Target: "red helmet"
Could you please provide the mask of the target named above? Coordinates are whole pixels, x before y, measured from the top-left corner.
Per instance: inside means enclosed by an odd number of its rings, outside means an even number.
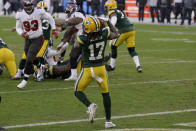
[[[65,13],[69,14],[67,13],[70,13],[71,14],[77,10],[77,6],[75,0],[68,0],[67,3],[65,11]]]
[[[23,2],[24,10],[25,10],[27,14],[31,14],[33,12],[34,6],[33,0],[23,0]]]

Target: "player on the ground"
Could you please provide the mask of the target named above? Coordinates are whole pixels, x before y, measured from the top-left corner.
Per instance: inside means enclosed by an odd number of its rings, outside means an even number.
[[[27,85],[27,81],[31,73],[32,74],[34,72],[33,68],[33,64],[40,68],[41,65],[39,60],[37,59],[36,58],[36,54],[37,55],[41,48],[44,43],[42,27],[42,20],[48,20],[51,26],[52,30],[52,35],[54,35],[56,39],[58,37],[58,33],[54,30],[56,29],[54,18],[53,20],[52,16],[45,12],[45,10],[41,9],[34,8],[34,5],[32,0],[24,0],[23,3],[24,8],[21,12],[17,12],[16,17],[16,30],[18,34],[25,38],[25,47],[24,49],[26,57],[26,60],[24,72],[24,78],[21,83],[17,85],[17,88],[22,88]]]
[[[109,19],[110,19],[112,24],[118,29],[118,33],[121,35],[118,38],[113,41],[111,46],[112,54],[111,58],[110,65],[107,66],[107,71],[112,71],[115,69],[115,65],[117,56],[117,47],[125,41],[126,42],[126,46],[128,50],[129,53],[133,59],[133,60],[136,65],[137,70],[138,72],[142,72],[142,68],[141,68],[139,60],[138,55],[135,49],[135,33],[134,28],[132,23],[130,23],[130,22],[126,16],[122,11],[118,10],[117,9],[117,4],[115,0],[107,0],[105,4],[106,9],[107,8]]]
[[[62,26],[66,31],[62,40],[58,46],[58,49],[61,49],[62,46],[68,46],[70,41],[72,37],[75,37],[72,35],[78,35],[82,33],[82,27],[83,21],[85,17],[82,13],[77,11],[77,6],[75,2],[73,1],[69,1],[68,0],[67,5],[65,12],[67,15],[68,20],[64,21],[66,22],[57,23],[57,26]],[[77,60],[81,53],[81,48],[74,48],[73,46],[70,55],[71,75],[69,78],[65,79],[66,81],[75,80],[77,79],[77,68],[76,70],[77,64]]]
[[[42,25],[44,40],[44,42],[40,50],[36,56],[36,60],[37,58],[41,64],[40,68],[38,68],[37,72],[36,81],[43,81],[44,79],[43,73],[44,57],[46,57],[46,53],[48,49],[48,45],[51,44],[52,40],[50,39],[51,27],[51,26],[48,20],[43,19],[42,21]],[[23,74],[23,70],[25,66],[26,60],[26,58],[25,51],[22,56],[22,59],[20,61],[19,67],[17,72],[14,78],[13,79],[13,80],[17,80],[20,79],[22,74]],[[37,9],[44,9],[49,16],[50,14],[46,11],[48,10],[48,6],[47,6],[46,2],[40,1],[37,5]]]
[[[15,56],[13,52],[9,49],[8,48],[8,47],[4,41],[0,38],[0,75],[3,71],[3,68],[4,64],[9,73],[12,79],[14,77],[16,73],[16,69]]]
[[[83,25],[84,27],[84,34],[82,34],[77,37],[77,42],[73,45],[76,46],[81,46],[82,50],[82,69],[80,74],[75,84],[75,91],[74,93],[77,98],[88,108],[87,112],[89,113],[89,118],[90,122],[93,122],[97,106],[95,103],[91,103],[84,93],[85,88],[89,85],[93,78],[94,79],[95,79],[100,87],[103,98],[103,102],[105,110],[106,117],[105,128],[115,127],[116,125],[111,122],[111,101],[108,88],[108,84],[107,75],[104,62],[104,54],[107,42],[108,39],[112,39],[117,38],[118,34],[114,27],[112,25],[109,21],[107,23],[109,27],[110,28],[101,28],[101,25],[105,23],[100,21],[101,20],[92,16],[85,18]]]

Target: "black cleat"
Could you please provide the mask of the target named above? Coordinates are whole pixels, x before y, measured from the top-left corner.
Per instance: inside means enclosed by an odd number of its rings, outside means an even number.
[[[140,74],[142,71],[142,70],[141,66],[139,66],[138,65],[137,70]]]
[[[106,70],[109,71],[114,71],[115,69],[116,68],[112,68],[110,65],[106,64],[105,67],[106,65]]]

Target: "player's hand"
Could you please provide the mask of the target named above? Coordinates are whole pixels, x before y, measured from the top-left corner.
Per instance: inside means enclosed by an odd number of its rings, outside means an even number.
[[[58,36],[58,32],[56,30],[52,30],[52,34],[57,40]]]
[[[26,38],[25,39],[29,38],[29,34],[28,36],[27,32],[23,32],[22,35],[22,37]]]

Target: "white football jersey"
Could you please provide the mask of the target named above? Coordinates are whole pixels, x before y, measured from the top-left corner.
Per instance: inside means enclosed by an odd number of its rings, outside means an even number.
[[[42,29],[42,20],[48,20],[52,28],[52,29],[56,29],[55,22],[51,15],[48,13],[44,11],[46,10],[34,8],[34,10],[31,14],[27,14],[23,9],[21,12],[17,12],[16,17],[16,30],[19,35],[20,35],[24,32],[28,32],[26,33],[29,35],[29,39],[31,39],[39,37],[43,34]]]
[[[83,19],[84,22],[85,16],[80,12],[73,12],[75,13],[71,14],[70,18],[73,18],[78,17]],[[83,23],[82,21],[81,23],[80,23],[76,25],[75,26],[76,29],[78,29],[78,33],[76,34],[80,35],[83,31],[83,27],[82,29]]]

